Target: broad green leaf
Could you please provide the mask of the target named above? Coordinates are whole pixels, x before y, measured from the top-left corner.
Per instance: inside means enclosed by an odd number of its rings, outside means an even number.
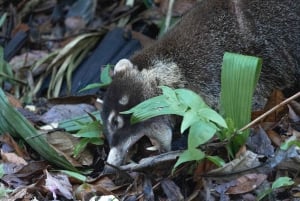
[[[201,160],[205,158],[205,153],[198,149],[188,149],[190,150],[185,150],[179,157],[175,165],[174,164],[174,168],[175,170],[177,166],[178,167],[181,164],[185,162],[192,161],[197,161]]]
[[[197,147],[207,142],[213,137],[216,132],[216,130],[214,126],[210,123],[199,121],[191,125],[189,132],[188,141],[188,149],[192,149]]]
[[[182,133],[194,123],[198,121],[199,121],[199,119],[196,112],[192,110],[189,110],[184,113],[183,118],[181,125],[181,133]]]
[[[188,106],[192,109],[195,110],[199,110],[201,108],[208,107],[200,96],[194,92],[190,90],[186,89],[176,89],[175,91],[177,94],[178,98],[182,103],[187,105]]]
[[[14,136],[22,138],[25,141],[36,151],[43,157],[50,162],[55,164],[59,166],[73,171],[77,171],[75,167],[61,155],[54,150],[48,143],[46,140],[45,135],[41,135],[24,117],[9,104],[7,99],[2,89],[0,88],[0,133],[8,133]]]
[[[81,137],[90,138],[100,137],[100,134],[102,130],[100,123],[98,121],[94,121],[89,123],[88,123],[81,128],[82,129],[73,136],[77,137]]]
[[[294,180],[293,182],[292,179],[288,177],[279,177],[279,178],[275,180],[272,184],[272,188],[274,191],[274,189],[286,186],[289,186],[294,184]]]
[[[227,52],[224,55],[223,60],[221,78],[221,110],[226,118],[231,118],[234,122],[238,129],[250,122],[252,101],[253,94],[258,80],[261,69],[262,64],[262,60],[259,58],[250,56],[246,56]],[[235,153],[243,143],[244,145],[249,133],[249,129],[242,134],[234,136],[232,144]]]
[[[227,128],[227,126],[226,122],[221,115],[220,115],[215,111],[209,108],[201,108],[200,110],[199,108],[198,115],[203,117],[210,121],[214,122],[215,123],[219,126],[224,127],[222,128]]]
[[[180,103],[177,104],[172,101],[171,100],[172,103],[167,102],[171,99],[166,100],[168,98],[163,95],[161,95],[147,100],[139,104],[133,108],[127,111],[122,112],[122,114],[128,114],[133,113],[131,120],[131,123],[136,123],[156,116],[169,114],[173,114],[180,115],[186,110],[185,106],[180,104]]]
[[[219,167],[223,167],[221,166],[225,165],[225,163],[223,159],[218,156],[207,156],[205,157]]]

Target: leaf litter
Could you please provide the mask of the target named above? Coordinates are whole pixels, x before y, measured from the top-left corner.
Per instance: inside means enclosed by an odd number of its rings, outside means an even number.
[[[232,161],[227,161],[223,167],[218,168],[208,160],[197,163],[187,163],[180,166],[173,172],[171,171],[178,156],[182,151],[178,151],[152,156],[147,154],[137,163],[132,163],[118,168],[117,174],[105,175],[101,174],[104,165],[108,147],[105,143],[99,146],[88,144],[76,159],[72,153],[80,139],[70,135],[72,129],[67,132],[61,132],[62,128],[79,128],[85,120],[73,120],[71,125],[61,124],[53,130],[40,132],[39,136],[47,136],[47,141],[58,155],[78,169],[72,171],[88,176],[84,179],[71,173],[60,171],[61,166],[47,160],[26,143],[26,139],[18,138],[11,133],[1,130],[1,168],[3,172],[0,189],[4,192],[0,194],[2,200],[43,200],[47,199],[62,200],[91,200],[95,196],[100,196],[104,199],[127,200],[235,200],[243,199],[256,200],[256,196],[272,188],[272,182],[280,177],[289,176],[298,184],[299,178],[298,172],[300,167],[299,150],[296,145],[286,149],[280,147],[285,142],[296,144],[299,139],[300,104],[296,101],[292,101],[259,120],[259,124],[253,125],[247,144]],[[9,93],[13,94],[17,99],[9,98],[15,107],[23,110],[22,104],[33,100],[37,109],[33,113],[36,120],[30,122],[37,129],[46,123],[66,121],[75,117],[80,114],[64,116],[68,113],[78,112],[79,105],[66,106],[70,100],[58,100],[59,107],[42,102],[38,98],[44,95],[58,96],[63,88],[63,77],[69,78],[76,69],[76,65],[67,65],[66,60],[80,63],[84,58],[75,59],[83,52],[77,51],[77,44],[91,44],[84,55],[93,50],[92,44],[97,42],[102,37],[102,33],[86,35],[89,31],[101,28],[106,33],[109,26],[113,27],[117,25],[119,20],[138,10],[140,5],[133,10],[117,1],[104,1],[95,7],[94,1],[78,1],[72,5],[67,1],[61,1],[61,5],[54,1],[31,1],[20,3],[9,3],[5,1],[1,5],[17,23],[10,21],[4,21],[2,34],[10,32],[11,46],[7,46],[5,55],[17,79],[23,82],[6,82],[2,88],[7,92],[6,97],[12,97]],[[282,190],[276,188],[272,189],[271,195],[286,200],[300,197],[300,190],[298,185],[288,185]],[[270,98],[265,110],[253,112],[253,119],[279,104],[285,99],[280,91],[276,91]],[[226,159],[224,145],[217,141],[211,141],[204,145],[209,153]],[[193,1],[183,0],[174,6],[176,13],[180,15],[192,6]],[[81,114],[86,114],[93,111],[88,109],[92,107],[97,103],[91,101],[88,107],[81,110]],[[53,87],[46,94],[43,84],[48,79],[52,80],[47,82]],[[167,1],[161,1],[160,12],[166,13]],[[142,44],[148,44],[149,38],[142,33],[140,39]],[[158,11],[149,9],[147,15],[157,16]],[[59,9],[69,13],[61,18]],[[137,19],[147,14],[145,10]],[[65,66],[64,70],[58,70],[59,66]],[[50,114],[52,109],[60,112]],[[32,31],[32,35],[28,36],[28,30]],[[86,102],[79,98],[79,103]],[[46,74],[53,75],[47,78]],[[91,37],[90,41],[84,39]],[[24,42],[28,44],[25,49]],[[68,88],[72,83],[68,82]]]

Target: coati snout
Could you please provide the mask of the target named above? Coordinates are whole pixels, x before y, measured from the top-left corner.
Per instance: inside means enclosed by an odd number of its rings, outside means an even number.
[[[106,129],[106,134],[111,150],[108,157],[107,162],[117,166],[123,164],[129,148],[139,139],[143,136],[148,136],[161,151],[169,151],[174,123],[172,116],[163,116],[154,118],[138,124],[131,125],[129,116],[120,113],[149,98],[161,94],[158,86],[165,85],[174,88],[188,88],[200,94],[208,105],[217,108],[220,94],[220,71],[222,59],[225,51],[261,57],[264,61],[259,82],[253,100],[254,109],[262,108],[272,90],[299,87],[300,78],[300,1],[294,0],[208,0],[202,0],[170,31],[162,38],[150,46],[136,53],[128,60],[122,60],[118,62],[115,68],[112,82],[105,95],[103,107],[102,116]]]
[[[153,69],[149,70],[145,69],[140,71],[128,60],[125,59],[118,62],[114,68],[113,81],[107,90],[104,100],[105,104],[101,113],[105,129],[106,137],[111,149],[107,160],[110,164],[118,166],[125,162],[127,153],[132,145],[144,136],[148,137],[157,150],[162,151],[160,152],[170,151],[171,147],[173,120],[171,116],[165,115],[167,116],[156,117],[140,123],[132,125],[130,123],[130,115],[120,114],[120,112],[128,110],[139,103],[160,93],[160,91],[157,87],[162,84],[159,80],[161,76],[165,76],[162,71]],[[173,63],[165,65],[158,63],[160,64],[153,64],[162,69]],[[156,71],[161,72],[157,76],[153,75]],[[181,80],[181,78],[179,77],[175,80]],[[174,74],[177,69],[173,69]],[[179,74],[175,76],[181,76]]]

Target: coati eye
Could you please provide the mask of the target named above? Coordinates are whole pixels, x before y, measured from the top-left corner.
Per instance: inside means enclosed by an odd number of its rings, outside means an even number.
[[[124,123],[123,118],[119,115],[117,115],[115,111],[112,111],[109,115],[108,120],[109,126],[111,130],[111,132],[115,132],[115,130],[116,130],[123,127]]]

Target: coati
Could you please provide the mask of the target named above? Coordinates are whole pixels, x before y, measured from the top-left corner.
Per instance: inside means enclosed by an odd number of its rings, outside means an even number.
[[[192,90],[201,95],[210,106],[217,106],[220,92],[220,69],[223,55],[225,51],[257,56],[263,58],[263,65],[261,75],[254,98],[254,108],[262,107],[271,91],[277,88],[281,89],[299,86],[300,64],[300,0],[202,0],[170,31],[162,38],[150,46],[136,53],[129,59],[122,59],[115,65],[113,80],[106,92],[103,105],[102,118],[104,122],[106,135],[110,148],[107,162],[113,165],[118,166],[124,163],[129,149],[134,144],[143,136],[149,137],[152,143],[162,152],[171,150],[172,131],[175,123],[172,116],[159,116],[137,124],[130,125],[130,115],[124,115],[119,113],[128,109],[149,98],[160,94],[161,92],[158,86],[165,85],[175,88],[184,87]]]

